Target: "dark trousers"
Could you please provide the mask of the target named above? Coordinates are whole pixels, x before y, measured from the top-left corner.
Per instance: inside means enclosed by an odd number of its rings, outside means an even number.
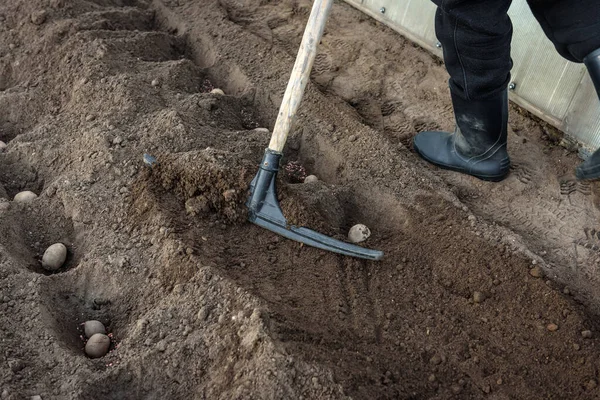
[[[438,7],[436,15],[436,34],[442,45],[446,67],[450,75],[450,87],[453,92],[468,100],[477,100],[489,98],[506,89],[509,82],[512,63],[510,55],[510,44],[512,36],[512,24],[507,12],[513,0],[432,0]],[[553,43],[560,55],[573,62],[582,62],[587,55],[600,48],[600,0],[527,0],[531,10],[547,36]]]

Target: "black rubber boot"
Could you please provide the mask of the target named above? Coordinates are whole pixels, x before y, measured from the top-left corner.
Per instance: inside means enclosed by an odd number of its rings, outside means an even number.
[[[597,149],[589,158],[576,168],[576,177],[580,180],[585,180],[596,179],[600,177],[600,149]],[[584,60],[584,62],[592,79],[594,85],[599,98],[600,100],[600,48],[587,56]]]
[[[419,133],[414,139],[414,148],[421,157],[439,167],[471,175],[483,180],[494,181],[499,181],[505,178],[509,171],[510,161],[507,151],[507,135],[508,103],[507,92],[504,91],[490,99],[482,100],[466,100],[452,93],[452,99],[456,123],[455,133],[426,131]]]

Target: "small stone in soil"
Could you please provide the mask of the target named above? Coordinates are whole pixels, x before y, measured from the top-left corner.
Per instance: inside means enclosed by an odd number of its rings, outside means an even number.
[[[144,153],[143,156],[143,160],[145,164],[151,167],[158,163],[156,158],[150,154]]]
[[[590,330],[583,330],[581,333],[582,337],[588,339],[592,337],[592,331]]]
[[[227,189],[223,194],[225,201],[230,201],[234,200],[236,192],[236,190],[234,189]]]
[[[209,312],[207,308],[205,307],[201,307],[197,315],[198,320],[203,321],[204,321],[208,318]]]
[[[482,303],[486,298],[485,294],[481,292],[474,292],[473,295],[473,301],[476,303]]]
[[[451,388],[452,393],[456,395],[460,394],[462,390],[462,388],[461,387],[457,385],[453,385]]]
[[[597,384],[596,380],[592,379],[586,383],[586,389],[588,390],[592,390],[596,388],[598,384]]]
[[[166,347],[166,342],[163,340],[161,340],[157,345],[157,350],[161,352],[163,352],[165,351],[167,346]]]
[[[211,94],[221,95],[225,95],[224,91],[218,88],[216,88],[210,91]]]
[[[156,87],[160,85],[160,83],[158,79],[154,79],[151,81],[151,85],[154,87]]]
[[[85,347],[85,352],[89,357],[94,358],[98,358],[102,357],[107,354],[110,346],[110,339],[106,334],[97,333],[90,337]]]
[[[2,141],[0,141],[0,152],[1,152],[7,147],[6,143],[5,143]]]
[[[44,23],[46,21],[47,17],[47,12],[42,10],[43,11],[38,11],[31,14],[30,18],[32,23],[36,25],[40,25]]]
[[[440,356],[439,355],[435,355],[430,359],[430,363],[434,365],[438,365],[441,364],[442,360]]]
[[[64,263],[66,259],[67,255],[67,249],[65,245],[61,243],[55,243],[46,249],[43,256],[42,261],[42,267],[49,271],[55,271],[59,269]]]
[[[268,135],[269,131],[267,128],[258,127],[260,128],[255,128],[254,131],[258,133],[267,133]]]
[[[304,183],[309,183],[318,182],[318,180],[317,176],[313,175],[309,175],[304,179]]]
[[[106,334],[106,330],[104,325],[99,321],[95,320],[89,320],[91,321],[86,321],[84,324],[84,328],[85,336],[90,339],[93,335],[98,333],[102,334]]]
[[[359,243],[364,241],[370,237],[371,233],[368,227],[362,224],[357,224],[352,227],[349,231],[348,235],[348,239],[353,243]]]
[[[557,331],[559,329],[558,325],[554,324],[555,323],[551,323],[546,326],[547,330],[551,332]]]
[[[543,277],[543,273],[542,269],[538,266],[531,268],[529,272],[530,275],[535,278],[539,278]]]
[[[20,192],[15,195],[13,200],[16,202],[22,202],[20,203],[30,202],[34,200],[37,196],[36,194],[30,191],[22,191],[24,192]]]
[[[42,397],[38,395],[33,395],[35,396],[31,396],[30,399],[31,400],[42,400]]]

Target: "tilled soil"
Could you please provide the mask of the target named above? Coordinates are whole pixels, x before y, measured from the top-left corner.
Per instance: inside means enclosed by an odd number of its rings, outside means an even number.
[[[316,398],[397,399],[598,399],[600,348],[598,338],[600,238],[597,183],[577,183],[571,174],[578,159],[558,144],[561,134],[516,107],[511,110],[510,149],[515,169],[503,183],[487,183],[428,166],[411,151],[410,141],[420,129],[452,129],[452,112],[443,65],[431,55],[342,2],[334,6],[301,110],[285,151],[280,183],[280,201],[290,219],[342,239],[353,224],[365,223],[374,233],[365,245],[386,251],[382,262],[356,260],[310,248],[279,237],[246,222],[245,198],[270,134],[275,118],[311,6],[309,0],[256,1],[242,0],[17,0],[0,4],[0,140],[9,145],[0,155],[0,399],[89,399],[311,399]],[[113,338],[111,353],[99,360],[85,357],[80,323],[92,318],[104,322]],[[45,248],[60,241],[70,249],[65,265],[55,273],[46,272],[39,263]],[[21,190],[33,190],[39,197],[30,203],[8,202]],[[321,182],[298,184],[301,174],[316,174]],[[210,93],[213,88],[222,88],[226,95]]]

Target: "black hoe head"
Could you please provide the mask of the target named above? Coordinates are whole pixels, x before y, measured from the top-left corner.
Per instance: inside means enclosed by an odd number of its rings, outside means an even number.
[[[383,256],[383,252],[369,249],[340,241],[306,228],[289,225],[281,210],[276,193],[276,178],[281,157],[281,153],[267,149],[257,174],[250,186],[250,196],[247,203],[249,210],[249,220],[257,225],[276,233],[289,239],[303,243],[310,246],[349,256],[372,260],[380,260]]]

